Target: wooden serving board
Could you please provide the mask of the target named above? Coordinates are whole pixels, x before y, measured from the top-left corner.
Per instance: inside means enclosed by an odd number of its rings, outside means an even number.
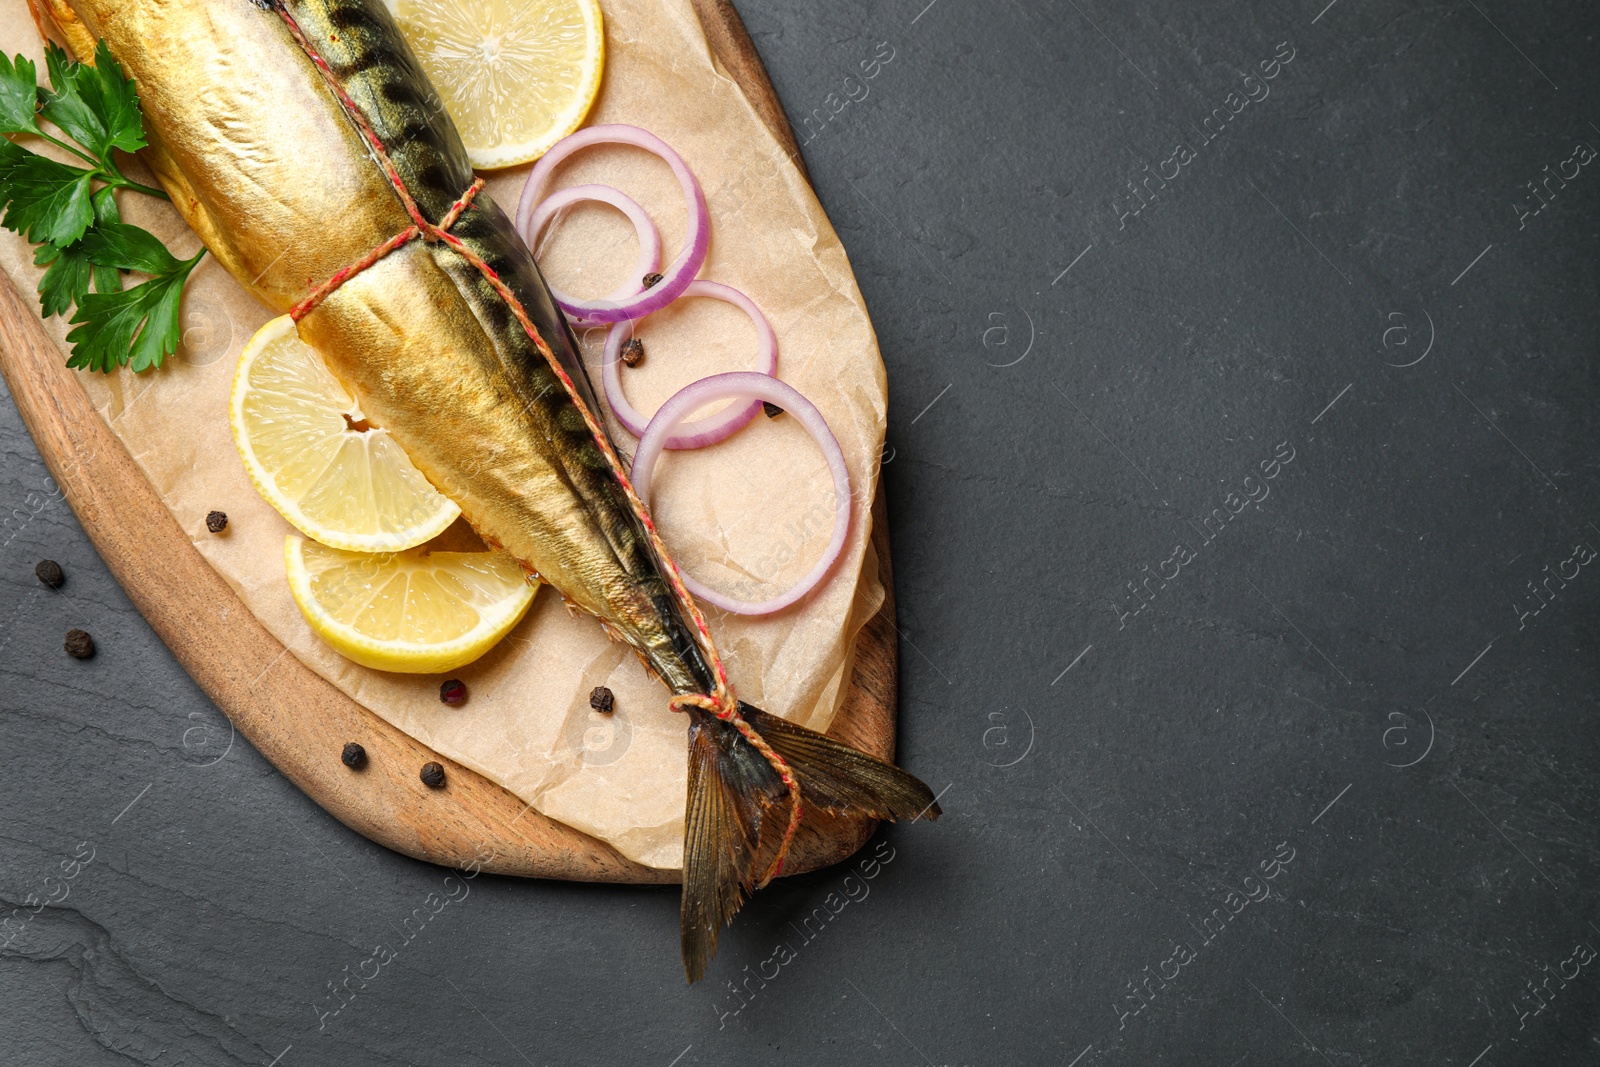
[[[37,301],[0,274],[0,371],[52,475],[98,551],[131,600],[193,678],[260,752],[321,807],[355,831],[391,849],[422,860],[459,868],[478,860],[484,870],[503,874],[585,881],[667,883],[679,881],[678,873],[632,862],[604,842],[539,814],[506,789],[422,744],[354,701],[305,666],[260,624],[193,545],[91,401],[37,317]],[[883,607],[859,634],[848,693],[828,735],[886,759],[894,753],[897,647],[885,512],[881,490],[873,508],[873,544],[887,596]],[[797,143],[750,37],[729,0],[693,0],[714,53],[804,173]],[[841,862],[864,844],[874,826],[870,820],[831,819],[808,812],[787,875]],[[365,745],[370,763],[356,774],[340,763],[341,748],[351,740]],[[448,785],[437,792],[421,784],[418,770],[429,760],[445,765]]]

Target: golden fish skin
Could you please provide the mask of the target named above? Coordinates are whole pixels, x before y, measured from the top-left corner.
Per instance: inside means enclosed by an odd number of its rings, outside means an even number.
[[[510,553],[632,645],[676,693],[708,692],[713,681],[635,515],[572,399],[483,274],[442,243],[413,240],[347,281],[300,322],[300,333],[351,391],[369,421],[386,429],[483,538]],[[180,213],[235,278],[271,307],[286,312],[320,283],[411,224],[411,219],[353,124],[274,8],[245,0],[70,0],[75,11],[136,81],[145,112],[150,162]],[[299,0],[287,8],[369,121],[425,218],[439,221],[475,179],[457,134],[387,11],[377,0]],[[525,245],[489,194],[480,192],[450,231],[490,265],[517,296],[593,411],[599,411],[574,342]]]

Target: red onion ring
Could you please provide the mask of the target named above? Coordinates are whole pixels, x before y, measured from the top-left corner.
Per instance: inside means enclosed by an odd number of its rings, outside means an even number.
[[[689,228],[683,249],[665,270],[659,283],[631,297],[621,299],[577,300],[556,300],[571,317],[595,323],[610,323],[640,318],[666,306],[682,294],[704,263],[709,246],[710,218],[702,188],[681,157],[660,138],[635,126],[612,124],[584,128],[558,142],[535,164],[522,191],[517,212],[517,230],[528,240],[534,207],[542,200],[551,175],[557,166],[575,152],[596,144],[619,143],[641,148],[658,156],[671,167],[683,190],[688,211]]]
[[[731,613],[750,616],[767,615],[788,607],[810,593],[837,561],[842,551],[850,523],[852,494],[848,470],[838,441],[816,407],[791,386],[766,374],[744,371],[713,375],[686,386],[667,401],[652,418],[640,440],[634,459],[631,476],[638,498],[648,504],[652,472],[669,435],[690,413],[710,402],[726,399],[747,399],[773,402],[799,421],[822,450],[833,478],[836,507],[833,534],[820,559],[798,583],[772,599],[755,603],[738,600],[711,589],[683,573],[684,585],[700,600]]]
[[[636,320],[628,320],[613,325],[607,334],[603,358],[603,383],[606,400],[615,418],[631,435],[642,437],[649,421],[630,404],[622,386],[620,370],[622,345],[633,336]],[[731,405],[722,411],[686,425],[666,438],[663,447],[672,450],[692,449],[719,442],[746,426],[761,409],[760,401],[754,400],[745,406]],[[757,305],[741,292],[721,283],[697,279],[686,288],[681,298],[707,297],[731,304],[746,312],[758,334],[760,373],[775,376],[777,365],[777,340],[770,324]]]
[[[621,211],[633,224],[640,251],[630,272],[631,280],[603,299],[613,301],[625,299],[644,291],[643,277],[657,270],[660,264],[661,246],[659,233],[645,209],[630,197],[611,186],[596,184],[587,184],[563,188],[544,200],[531,214],[524,235],[530,248],[534,247],[551,219],[559,212],[575,203],[586,202],[604,203]],[[564,307],[577,300],[550,285],[550,291],[556,302]],[[573,320],[573,325],[580,328],[594,324],[583,320]]]

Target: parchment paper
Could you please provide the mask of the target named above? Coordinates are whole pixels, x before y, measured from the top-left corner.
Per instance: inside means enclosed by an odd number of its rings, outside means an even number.
[[[252,490],[230,438],[226,401],[237,354],[269,314],[209,258],[197,269],[184,300],[184,346],[165,368],[139,376],[78,374],[85,388],[202,553],[292,654],[366,707],[430,746],[505,786],[540,812],[603,839],[637,862],[668,869],[680,866],[685,783],[685,720],[667,710],[667,691],[589,617],[571,615],[552,590],[541,590],[527,618],[496,650],[457,673],[469,686],[469,702],[453,709],[438,701],[439,676],[390,675],[353,665],[316,640],[288,595],[282,545],[291,528]],[[886,379],[872,328],[843,249],[807,184],[712,55],[688,0],[605,0],[607,70],[591,123],[624,122],[651,129],[679,151],[702,181],[714,220],[710,255],[700,275],[741,289],[766,311],[779,339],[779,375],[818,405],[845,450],[854,492],[853,524],[844,555],[822,588],[802,604],[767,619],[744,619],[709,609],[707,616],[741,698],[816,729],[826,729],[842,698],[855,636],[884,600],[868,538],[886,411]],[[678,561],[688,572],[737,596],[762,600],[804,575],[829,539],[833,510],[831,482],[821,455],[795,420],[762,418],[725,443],[692,453],[669,453],[658,468],[652,509]],[[754,332],[740,311],[709,299],[681,301],[640,324],[647,359],[623,375],[633,406],[648,415],[680,386],[709,373],[754,367]],[[570,293],[598,297],[621,284],[637,253],[630,224],[607,208],[587,204],[558,220],[538,254],[551,281]],[[640,151],[608,146],[581,153],[557,175],[557,185],[593,181],[616,185],[643,203],[661,227],[665,261],[675,256],[686,227],[681,194],[667,167]],[[123,216],[158,233],[178,255],[190,255],[199,242],[164,203],[124,193]],[[43,55],[24,0],[0,0],[0,39],[7,54]],[[27,295],[41,276],[24,239],[0,232],[0,265]],[[513,212],[528,167],[488,174],[491,195]],[[589,710],[588,693],[602,683],[616,692],[617,710],[609,719]],[[596,385],[603,331],[582,339]],[[215,508],[231,516],[225,535],[207,534],[203,517]],[[635,441],[612,423],[621,450],[631,455]],[[64,320],[46,322],[65,354]],[[272,685],[271,669],[255,684]]]

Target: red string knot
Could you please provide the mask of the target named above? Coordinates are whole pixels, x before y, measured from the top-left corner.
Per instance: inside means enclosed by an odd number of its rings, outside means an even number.
[[[437,225],[424,221],[407,227],[375,248],[358,260],[337,271],[290,310],[290,317],[298,323],[324,300],[349,280],[373,265],[393,251],[419,236],[426,242],[435,243],[446,238],[447,232],[459,219],[485,184],[483,178],[477,178],[463,195],[457,199]]]
[[[686,706],[691,705],[702,708],[721,720],[730,721],[738,719],[738,701],[726,687],[718,687],[718,691],[711,694],[679,694],[670,698],[669,705],[674,712],[685,712]]]

